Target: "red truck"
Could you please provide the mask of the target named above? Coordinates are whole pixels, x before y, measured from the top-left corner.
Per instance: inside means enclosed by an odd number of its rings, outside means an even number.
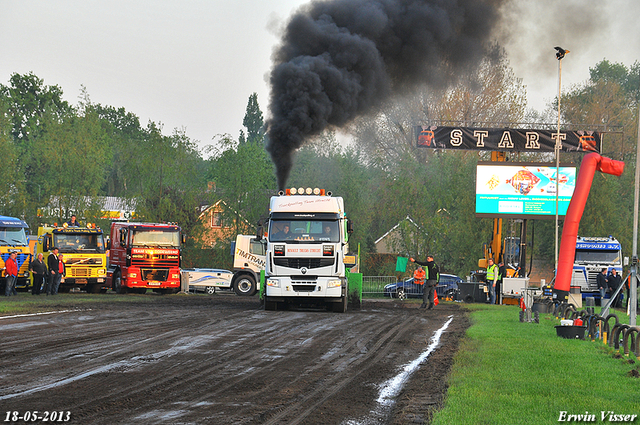
[[[109,246],[109,263],[107,271],[107,283],[116,293],[146,293],[147,289],[151,289],[155,292],[167,294],[177,293],[180,289],[181,245],[184,241],[180,227],[174,224],[148,223],[114,222],[111,226]]]

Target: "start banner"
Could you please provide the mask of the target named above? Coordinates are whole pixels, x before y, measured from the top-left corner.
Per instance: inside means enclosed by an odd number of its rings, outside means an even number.
[[[559,134],[561,152],[601,152],[601,134],[595,131],[559,131],[527,129],[481,128],[441,126],[414,126],[415,138],[418,147],[438,149],[452,149],[525,152],[553,152]]]

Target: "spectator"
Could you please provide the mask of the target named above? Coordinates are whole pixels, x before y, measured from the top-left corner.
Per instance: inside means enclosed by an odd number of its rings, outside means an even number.
[[[16,259],[17,255],[15,252],[11,252],[9,256],[5,262],[5,273],[6,279],[5,292],[5,296],[10,296],[17,293],[15,291],[15,285],[17,278],[18,271],[18,267]]]
[[[65,274],[66,269],[63,256],[61,253],[58,258],[58,276],[59,276],[56,280],[54,287],[52,291],[52,295],[57,295],[60,283],[62,282],[66,273]]]
[[[47,260],[47,264],[49,271],[49,277],[48,282],[46,288],[46,295],[53,295],[53,289],[55,286],[57,294],[57,289],[59,285],[61,277],[59,273],[59,269],[58,248],[53,246]]]
[[[611,292],[612,297],[616,290],[620,287],[621,283],[621,276],[617,273],[616,269],[612,269],[611,273],[607,279],[609,291]],[[620,292],[611,303],[611,306],[617,308],[622,308],[622,302],[623,294],[624,293]]]
[[[604,301],[606,293],[608,290],[608,283],[606,275],[607,269],[603,268],[599,274],[598,274],[596,279],[597,287],[600,293],[600,305],[604,307]]]
[[[43,253],[38,253],[36,260],[32,261],[30,266],[30,270],[33,274],[33,278],[32,295],[40,295],[41,289],[45,284],[45,280],[47,276],[47,267],[43,259]]]

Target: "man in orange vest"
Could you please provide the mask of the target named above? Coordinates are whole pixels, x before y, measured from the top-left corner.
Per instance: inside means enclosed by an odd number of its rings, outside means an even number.
[[[423,295],[424,295],[425,287],[424,286],[425,281],[426,273],[422,266],[418,266],[414,273],[414,284],[420,285],[422,287],[422,291]],[[424,302],[424,296],[423,297],[423,303],[420,308],[426,308],[427,306]]]

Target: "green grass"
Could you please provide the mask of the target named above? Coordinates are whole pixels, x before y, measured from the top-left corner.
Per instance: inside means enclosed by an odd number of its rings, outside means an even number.
[[[640,379],[630,376],[630,370],[638,368],[639,363],[634,357],[614,358],[614,350],[599,341],[571,340],[558,337],[554,326],[560,323],[550,314],[540,315],[540,324],[519,322],[519,308],[515,306],[492,306],[481,304],[469,304],[472,322],[456,356],[449,380],[449,388],[443,409],[434,415],[433,424],[545,424],[558,423],[560,412],[565,411],[569,414],[595,414],[597,422],[602,422],[600,412],[612,410],[619,414],[640,414]],[[622,322],[628,323],[628,316],[616,311]],[[634,423],[640,423],[637,417]]]
[[[40,313],[70,308],[81,308],[85,305],[100,303],[127,302],[152,302],[160,297],[140,295],[133,295],[121,296],[114,293],[100,294],[71,293],[67,294],[61,293],[54,296],[47,296],[43,294],[37,296],[33,296],[29,293],[25,292],[19,292],[17,296],[5,297],[0,295],[0,315],[4,316],[18,314],[27,314]]]

